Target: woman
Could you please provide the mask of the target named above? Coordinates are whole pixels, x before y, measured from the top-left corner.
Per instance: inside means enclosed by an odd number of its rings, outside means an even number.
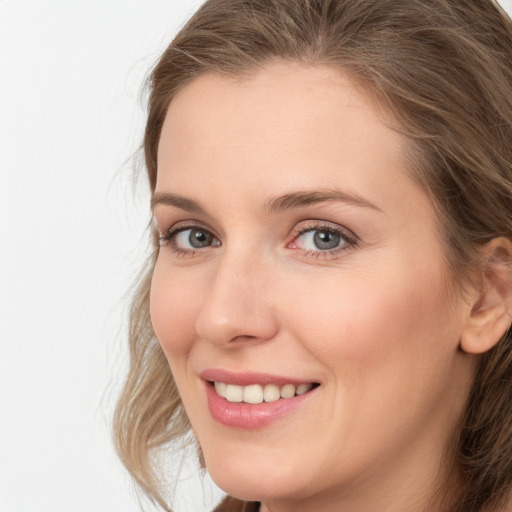
[[[122,459],[147,494],[169,511],[157,482],[163,479],[152,463],[154,450],[191,430],[198,442],[201,459],[217,484],[230,495],[217,510],[394,512],[409,511],[511,511],[512,449],[512,341],[510,332],[512,304],[512,23],[492,0],[209,0],[201,7],[160,58],[149,80],[149,111],[144,146],[154,217],[155,254],[135,296],[131,319],[131,368],[116,414],[117,446]]]

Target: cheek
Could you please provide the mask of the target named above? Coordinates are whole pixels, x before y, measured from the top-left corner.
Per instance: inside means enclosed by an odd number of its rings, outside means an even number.
[[[198,292],[194,286],[195,280],[180,278],[179,273],[171,273],[165,266],[164,262],[157,260],[152,279],[150,298],[150,314],[154,332],[167,358],[176,360],[180,357],[185,356],[190,351],[193,340],[192,329],[199,310]]]
[[[333,434],[347,441],[339,447],[339,460],[345,460],[348,455],[358,461],[373,450],[382,454],[382,446],[395,447],[404,443],[432,419],[439,418],[439,423],[450,428],[460,406],[455,362],[458,344],[456,315],[449,315],[450,308],[441,276],[435,272],[428,273],[411,271],[392,273],[393,266],[389,266],[386,272],[373,272],[359,278],[346,276],[342,278],[327,280],[321,290],[307,286],[312,292],[300,294],[298,289],[291,290],[291,298],[286,309],[294,313],[289,325],[294,325],[294,338],[299,340],[313,358],[320,362],[328,374],[329,393],[324,414],[330,423],[339,427]]]
[[[400,265],[399,272],[394,273],[391,266],[384,271],[368,271],[364,277],[345,275],[326,280],[323,287],[303,285],[310,291],[307,295],[297,290],[289,290],[291,299],[286,309],[293,312],[296,334],[315,356],[335,371],[342,368],[346,375],[351,374],[356,380],[371,367],[388,365],[391,359],[399,365],[416,364],[419,357],[432,353],[433,349],[444,343],[446,351],[453,349],[444,342],[448,339],[457,342],[456,329],[451,323],[445,290],[439,273],[420,270],[405,273]],[[437,356],[429,355],[430,359]]]

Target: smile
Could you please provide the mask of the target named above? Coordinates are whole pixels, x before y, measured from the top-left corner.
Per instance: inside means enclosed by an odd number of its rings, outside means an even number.
[[[297,385],[289,383],[281,386],[276,384],[253,384],[245,386],[220,382],[214,382],[214,388],[217,394],[229,402],[236,403],[259,404],[266,402],[274,402],[283,399],[289,399],[306,393],[315,387],[315,383],[305,383]]]
[[[302,380],[295,377],[255,372],[234,372],[222,369],[209,369],[203,371],[200,375],[206,393],[207,405],[213,419],[227,427],[246,429],[257,429],[265,427],[274,422],[294,415],[296,411],[302,410],[306,403],[311,402],[310,397],[317,394],[322,386],[317,382],[307,379]]]

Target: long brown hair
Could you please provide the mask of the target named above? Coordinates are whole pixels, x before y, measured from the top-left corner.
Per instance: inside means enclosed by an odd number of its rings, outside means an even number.
[[[476,249],[495,237],[512,237],[512,23],[494,0],[208,0],[181,30],[158,61],[148,80],[149,108],[143,147],[150,186],[154,192],[157,173],[157,148],[166,111],[174,95],[196,77],[210,71],[235,75],[250,73],[275,59],[333,66],[345,72],[397,122],[395,127],[408,137],[411,173],[431,198],[437,210],[444,237],[446,259],[458,283],[465,283],[478,261]],[[120,457],[146,494],[166,510],[170,510],[161,490],[155,455],[161,446],[191,430],[165,358],[153,334],[149,313],[149,287],[154,258],[144,271],[133,301],[130,320],[130,368],[115,414],[115,441]],[[503,508],[508,501],[512,484],[512,334],[510,330],[493,349],[481,357],[467,409],[456,437],[456,463],[463,481],[451,512],[479,512]],[[245,504],[231,499],[229,510],[244,511]]]

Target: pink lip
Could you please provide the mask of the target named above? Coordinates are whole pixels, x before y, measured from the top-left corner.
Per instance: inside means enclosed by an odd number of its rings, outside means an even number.
[[[292,413],[311,397],[316,388],[304,394],[287,399],[282,399],[272,402],[264,402],[260,404],[232,403],[217,394],[211,382],[222,382],[230,384],[242,385],[274,383],[278,385],[307,383],[307,381],[285,378],[257,373],[250,373],[236,374],[222,370],[207,370],[200,375],[205,380],[205,388],[209,408],[213,418],[223,425],[234,428],[251,429],[258,429],[266,426]]]
[[[243,386],[254,384],[274,384],[281,386],[288,384],[298,385],[304,383],[310,383],[314,381],[296,379],[296,378],[273,375],[263,373],[251,372],[235,373],[227,370],[219,369],[207,369],[200,374],[201,378],[206,381],[213,382],[222,382],[228,384],[233,384]]]

